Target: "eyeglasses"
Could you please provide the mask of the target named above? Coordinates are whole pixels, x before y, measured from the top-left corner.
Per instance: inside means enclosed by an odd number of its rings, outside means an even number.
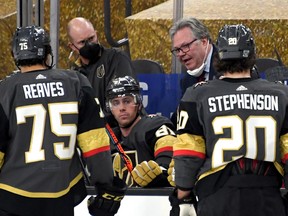
[[[83,45],[87,42],[91,42],[95,40],[96,34],[95,34],[90,37],[84,40],[79,41],[79,43]]]
[[[86,39],[84,39],[80,41],[75,40],[74,42],[71,42],[72,45],[79,50],[81,48],[86,44],[84,43],[91,42],[97,42],[97,36],[98,35],[94,34],[93,35],[89,37]]]
[[[187,53],[190,49],[191,45],[196,41],[198,40],[197,38],[188,43],[181,46],[182,47],[172,49],[171,51],[174,56],[175,54],[175,56],[179,54],[181,50],[183,53]]]

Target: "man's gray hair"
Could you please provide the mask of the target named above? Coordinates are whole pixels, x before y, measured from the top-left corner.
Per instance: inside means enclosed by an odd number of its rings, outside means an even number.
[[[206,38],[211,42],[211,38],[210,33],[207,27],[199,20],[193,17],[189,17],[191,18],[184,18],[179,20],[171,27],[169,32],[171,39],[173,39],[175,34],[180,30],[186,27],[190,28],[195,38],[199,39]]]

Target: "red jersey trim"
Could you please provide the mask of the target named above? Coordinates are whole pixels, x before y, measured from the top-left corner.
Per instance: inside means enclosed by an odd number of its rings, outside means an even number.
[[[89,151],[85,153],[83,153],[83,155],[85,158],[98,154],[102,152],[109,151],[110,151],[110,146],[106,146],[99,148]]]
[[[203,153],[191,150],[176,150],[175,152],[174,150],[173,156],[195,156],[202,159],[205,159],[206,156]]]
[[[283,158],[282,159],[282,163],[284,163],[285,164],[288,159],[288,154],[285,154]]]
[[[155,157],[159,154],[166,151],[172,152],[173,151],[173,147],[172,146],[169,146],[161,148],[154,152],[154,155]]]

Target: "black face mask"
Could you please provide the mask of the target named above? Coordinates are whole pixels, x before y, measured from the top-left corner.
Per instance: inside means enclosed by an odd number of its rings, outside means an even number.
[[[85,45],[80,49],[79,50],[80,55],[85,58],[89,60],[89,64],[96,62],[100,57],[99,55],[101,51],[101,45],[97,43],[89,42],[86,41]]]

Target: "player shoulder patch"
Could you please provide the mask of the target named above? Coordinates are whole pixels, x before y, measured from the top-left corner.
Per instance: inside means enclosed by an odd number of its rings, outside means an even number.
[[[17,74],[22,72],[19,71],[21,70],[16,70],[14,71],[5,77],[1,80],[0,81],[1,82],[10,78],[11,77],[12,77]]]
[[[205,85],[209,83],[208,81],[203,81],[199,82],[193,85],[193,87],[194,89],[200,86],[201,86]]]
[[[147,115],[149,118],[153,118],[159,115],[156,114],[149,114]]]
[[[286,84],[282,81],[273,81],[277,84],[285,85]]]

